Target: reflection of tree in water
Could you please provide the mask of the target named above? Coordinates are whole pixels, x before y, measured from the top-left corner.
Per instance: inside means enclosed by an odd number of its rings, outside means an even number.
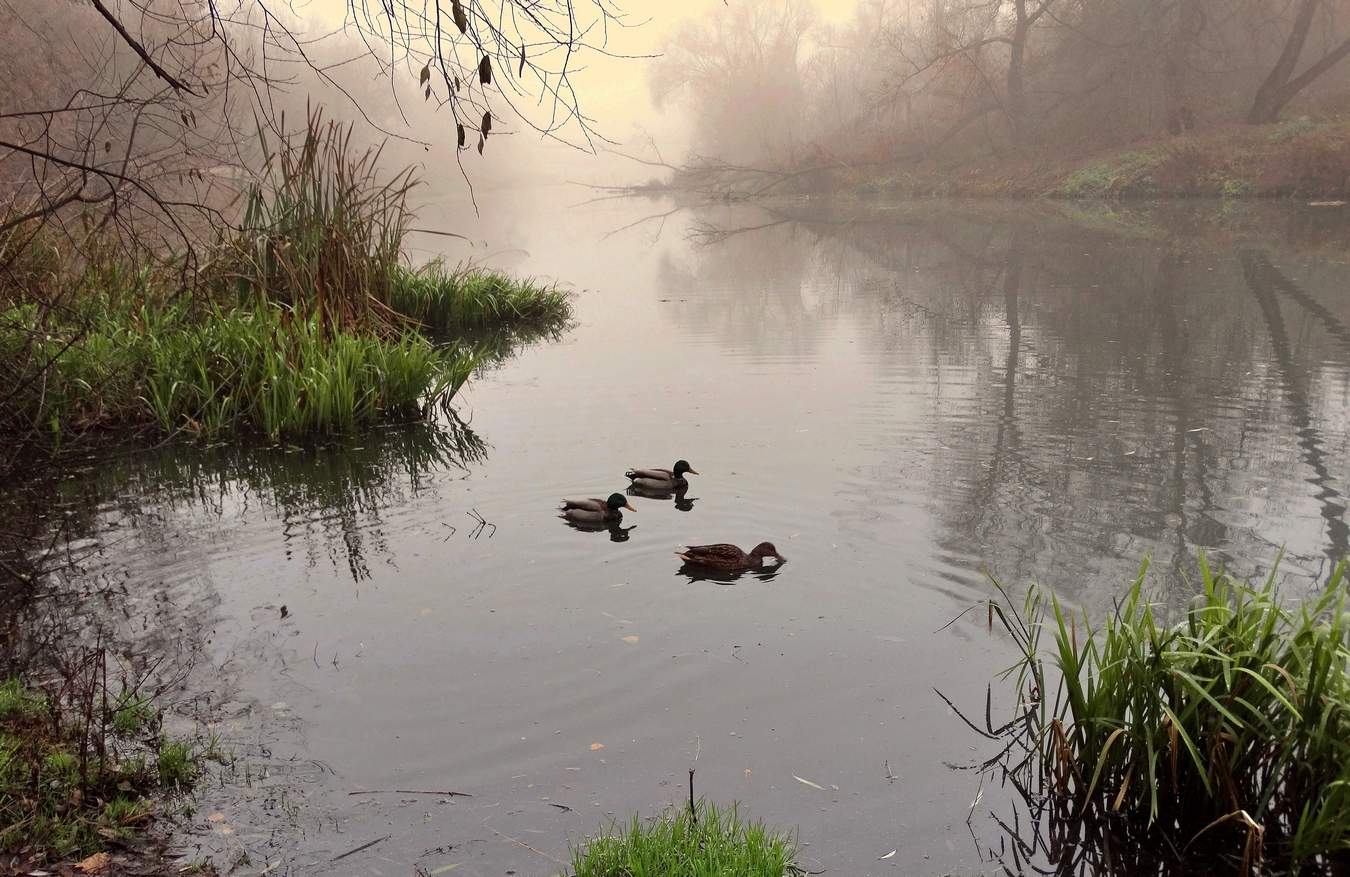
[[[486,458],[487,444],[469,426],[452,416],[435,424],[420,423],[381,430],[312,448],[235,445],[208,446],[176,445],[134,456],[119,464],[96,463],[84,473],[65,469],[65,478],[29,488],[75,540],[96,540],[116,531],[136,540],[139,553],[165,559],[156,563],[195,562],[190,553],[210,540],[188,539],[184,530],[214,519],[253,514],[276,519],[290,558],[298,545],[311,567],[325,560],[360,581],[368,577],[370,556],[389,553],[382,522],[383,513],[431,487],[435,477],[448,470],[463,469]]]
[[[263,711],[236,687],[242,673],[274,656],[278,626],[287,624],[274,605],[220,644],[210,645],[223,620],[219,608],[226,583],[207,574],[214,551],[211,523],[222,518],[276,519],[287,546],[299,544],[311,565],[325,561],[359,580],[368,576],[372,555],[388,554],[382,523],[386,511],[429,489],[446,472],[484,459],[487,445],[468,426],[453,419],[440,425],[419,423],[311,449],[178,445],[117,460],[98,460],[79,473],[71,469],[6,490],[0,519],[0,677],[22,668],[54,666],[74,649],[98,644],[108,649],[110,678],[165,695],[160,701],[180,717],[215,723],[228,749],[262,774],[247,788],[233,784],[205,789],[203,806],[222,807],[247,820],[298,802],[327,768],[314,760],[271,754],[294,739],[297,720]],[[289,823],[277,832],[240,839],[252,855],[290,855],[297,840]]]
[[[1282,275],[1264,254],[1244,250],[1240,255],[1245,281],[1259,303],[1268,328],[1286,404],[1295,427],[1303,459],[1312,473],[1307,480],[1316,487],[1322,517],[1327,521],[1328,559],[1333,563],[1350,554],[1350,529],[1345,521],[1346,506],[1342,495],[1336,488],[1337,479],[1332,473],[1323,440],[1315,426],[1315,416],[1309,396],[1308,370],[1296,363],[1276,293],[1282,292],[1313,313],[1332,336],[1343,343],[1350,342],[1350,332],[1336,316]]]
[[[1350,318],[1336,314],[1345,271],[1321,259],[1311,290],[1253,270],[1220,240],[1166,232],[1136,237],[1018,213],[977,214],[916,209],[849,222],[813,217],[724,238],[725,254],[703,254],[709,280],[794,268],[790,294],[803,335],[818,345],[821,315],[854,325],[855,341],[878,371],[874,419],[856,440],[877,459],[841,486],[848,520],[899,520],[917,479],[940,527],[939,542],[946,557],[932,572],[973,584],[982,565],[1008,580],[1040,579],[1076,599],[1103,599],[1150,552],[1174,600],[1189,596],[1186,573],[1198,548],[1231,561],[1241,573],[1258,572],[1289,541],[1286,570],[1312,576],[1328,569],[1321,558],[1347,551],[1343,492],[1315,424],[1328,421],[1337,438],[1350,432],[1336,388],[1345,382]],[[1279,293],[1311,317],[1296,348],[1286,341],[1266,298]],[[752,323],[755,311],[727,295],[686,316],[702,330],[740,312]],[[836,285],[828,311],[817,313],[800,306],[796,290]],[[1310,498],[1326,521],[1325,540],[1308,527],[1289,533],[1288,522],[1307,518]],[[917,396],[930,400],[922,430],[907,422],[899,409]],[[1254,276],[1271,291],[1248,296]]]
[[[663,295],[672,299],[672,319],[684,328],[735,341],[737,347],[753,354],[809,356],[823,337],[822,324],[836,311],[844,284],[825,281],[830,276],[814,263],[821,253],[821,235],[796,223],[772,223],[766,227],[730,234],[694,248],[688,262],[679,262],[663,253],[657,280]],[[731,210],[721,219],[751,219],[743,211]]]

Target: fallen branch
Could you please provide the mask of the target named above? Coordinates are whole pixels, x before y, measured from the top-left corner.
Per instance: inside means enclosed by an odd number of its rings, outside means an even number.
[[[329,862],[335,862],[367,849],[385,840],[389,839],[392,835],[385,835],[385,836],[377,838],[350,850],[334,858]]]
[[[387,790],[363,790],[349,791],[348,795],[373,794],[400,794],[429,795],[449,797],[457,796],[468,797],[472,797],[471,793],[466,793],[454,791],[424,790],[410,789],[391,789]]]

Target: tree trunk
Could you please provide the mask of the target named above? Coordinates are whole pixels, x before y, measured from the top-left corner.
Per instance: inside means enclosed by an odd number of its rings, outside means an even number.
[[[1194,113],[1190,105],[1189,84],[1189,68],[1191,51],[1203,30],[1204,18],[1200,0],[1177,0],[1176,20],[1168,39],[1162,66],[1164,101],[1167,131],[1175,136],[1193,128],[1195,122]]]
[[[1026,133],[1026,99],[1024,69],[1024,56],[1030,25],[1026,12],[1025,0],[1015,0],[1016,22],[1010,45],[1010,54],[1006,78],[1005,108],[1013,141],[1020,145],[1024,141]]]
[[[1333,67],[1350,53],[1350,37],[1297,76],[1292,76],[1308,37],[1316,13],[1323,0],[1299,0],[1295,21],[1281,53],[1274,66],[1258,90],[1246,118],[1248,124],[1266,124],[1275,122],[1286,105],[1302,90],[1319,76]]]

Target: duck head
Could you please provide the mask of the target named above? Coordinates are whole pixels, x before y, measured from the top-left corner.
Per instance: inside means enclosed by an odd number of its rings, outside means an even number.
[[[753,549],[750,553],[751,558],[758,561],[766,557],[774,557],[779,564],[784,563],[787,559],[780,554],[772,543],[768,542],[762,542]]]
[[[626,509],[630,511],[636,511],[622,494],[616,493],[612,493],[608,498],[606,502],[607,507],[613,511],[617,511],[621,509]]]
[[[681,459],[675,463],[672,471],[675,478],[680,478],[686,473],[698,475],[699,473],[691,467],[688,461]]]

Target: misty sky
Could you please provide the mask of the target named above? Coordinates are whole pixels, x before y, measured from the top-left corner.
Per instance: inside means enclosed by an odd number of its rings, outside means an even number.
[[[672,149],[671,159],[678,158],[683,144],[684,127],[678,118],[678,108],[655,109],[648,88],[649,58],[611,58],[592,51],[585,54],[585,67],[572,76],[586,112],[595,122],[598,132],[619,142],[631,142],[645,130]],[[615,55],[638,56],[657,54],[668,36],[689,20],[723,13],[735,0],[613,0],[624,11],[629,27],[612,28],[608,48]],[[341,22],[347,7],[347,0],[311,0],[306,4],[297,4],[296,11],[317,28],[332,28]],[[811,4],[823,21],[842,22],[850,16],[857,0],[816,0]],[[566,156],[568,150],[544,149],[544,153],[575,170],[579,156]],[[592,169],[606,178],[623,170],[604,163]]]

